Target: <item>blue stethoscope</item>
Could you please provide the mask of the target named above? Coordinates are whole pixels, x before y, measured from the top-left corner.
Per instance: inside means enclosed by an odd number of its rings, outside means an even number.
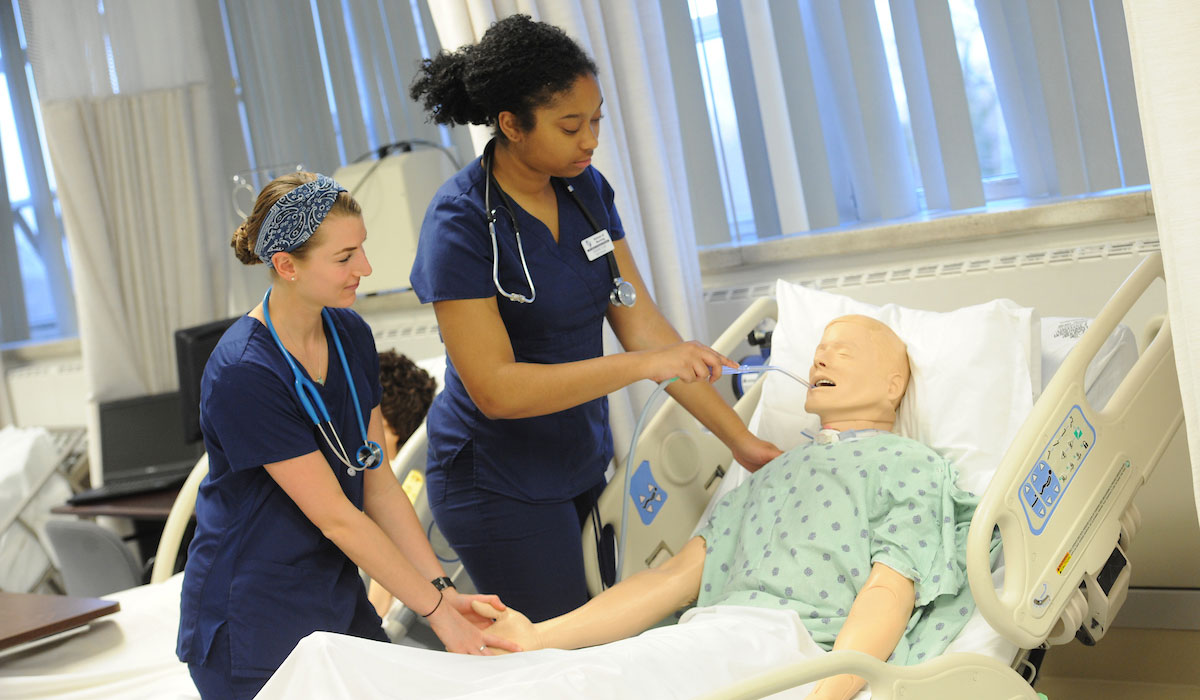
[[[266,327],[294,374],[294,388],[303,408],[322,435],[332,452],[347,468],[348,473],[352,478],[358,472],[376,468],[384,462],[383,448],[368,437],[354,382],[339,335],[327,309],[322,309],[322,316],[331,333],[349,388],[363,443],[356,452],[354,464],[350,460],[349,456],[338,435],[326,406],[317,388],[312,381],[304,377],[298,366],[282,343],[271,321],[269,310],[270,287],[263,297],[262,308]],[[333,437],[332,441],[326,432],[321,419],[328,424]]]

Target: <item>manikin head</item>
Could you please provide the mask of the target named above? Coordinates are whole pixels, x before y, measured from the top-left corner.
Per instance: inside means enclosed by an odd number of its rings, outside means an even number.
[[[851,315],[838,318],[828,324],[815,353],[809,377],[812,386],[807,395],[804,409],[819,416],[823,427],[841,430],[874,428],[891,431],[896,419],[896,411],[907,387],[910,374],[906,346],[887,325],[865,316]]]

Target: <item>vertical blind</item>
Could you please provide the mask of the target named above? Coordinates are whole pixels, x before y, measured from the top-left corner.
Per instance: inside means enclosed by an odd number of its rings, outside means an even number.
[[[1028,198],[1078,195],[1148,185],[1121,0],[794,0],[690,0],[695,30],[690,46],[680,39],[670,46],[678,80],[700,73],[709,113],[684,115],[692,147],[708,149],[723,165],[725,215],[697,234],[702,244],[751,242],[761,238],[982,207],[988,202],[1016,194]],[[1015,165],[1015,188],[994,187],[981,167],[977,138],[983,128],[976,89],[967,90],[955,14],[977,15]],[[722,89],[730,89],[736,110],[721,105]],[[735,183],[744,177],[749,192],[739,200]]]

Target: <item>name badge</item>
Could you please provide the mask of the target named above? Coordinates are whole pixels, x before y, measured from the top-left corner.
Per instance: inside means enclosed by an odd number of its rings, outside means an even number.
[[[608,230],[602,230],[597,233],[587,238],[582,241],[582,246],[589,261],[593,261],[598,258],[614,250],[614,246]]]

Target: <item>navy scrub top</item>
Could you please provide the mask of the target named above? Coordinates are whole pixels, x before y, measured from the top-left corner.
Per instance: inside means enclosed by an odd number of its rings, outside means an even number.
[[[315,527],[261,466],[321,450],[347,497],[358,509],[363,507],[363,474],[351,477],[323,440],[296,398],[293,373],[264,325],[250,316],[243,316],[225,333],[206,364],[201,386],[200,421],[209,460],[209,473],[201,483],[195,509],[197,525],[189,550],[183,583],[177,653],[182,662],[220,666],[230,663],[235,674],[255,675],[276,670],[300,639],[316,630],[351,634],[387,642],[354,563]],[[379,363],[370,327],[351,309],[328,309],[343,344],[365,418],[380,401]],[[362,441],[344,371],[332,346],[326,385],[317,385],[339,435],[351,457]],[[221,625],[227,625],[232,655],[230,660],[208,658],[213,638]]]
[[[460,299],[495,298],[517,362],[552,364],[595,358],[603,354],[602,329],[613,284],[605,257],[589,262],[581,242],[595,232],[558,179],[552,180],[557,193],[560,237],[557,244],[547,227],[514,202],[512,212],[521,230],[525,259],[537,293],[533,304],[516,303],[499,295],[493,282],[493,256],[484,203],[484,171],[478,158],[442,185],[425,214],[410,282],[422,303]],[[528,502],[543,503],[567,501],[600,482],[613,453],[607,399],[602,397],[554,414],[521,419],[491,420],[484,416],[470,398],[452,362],[447,358],[443,391],[435,397],[427,418],[430,497],[436,499],[437,472],[448,467],[460,453],[472,455],[475,487]],[[625,237],[609,183],[591,166],[569,182],[598,224],[615,240]],[[530,296],[510,217],[500,213],[495,225],[499,254],[499,278],[504,290]],[[492,185],[492,207],[507,206],[498,186]]]

